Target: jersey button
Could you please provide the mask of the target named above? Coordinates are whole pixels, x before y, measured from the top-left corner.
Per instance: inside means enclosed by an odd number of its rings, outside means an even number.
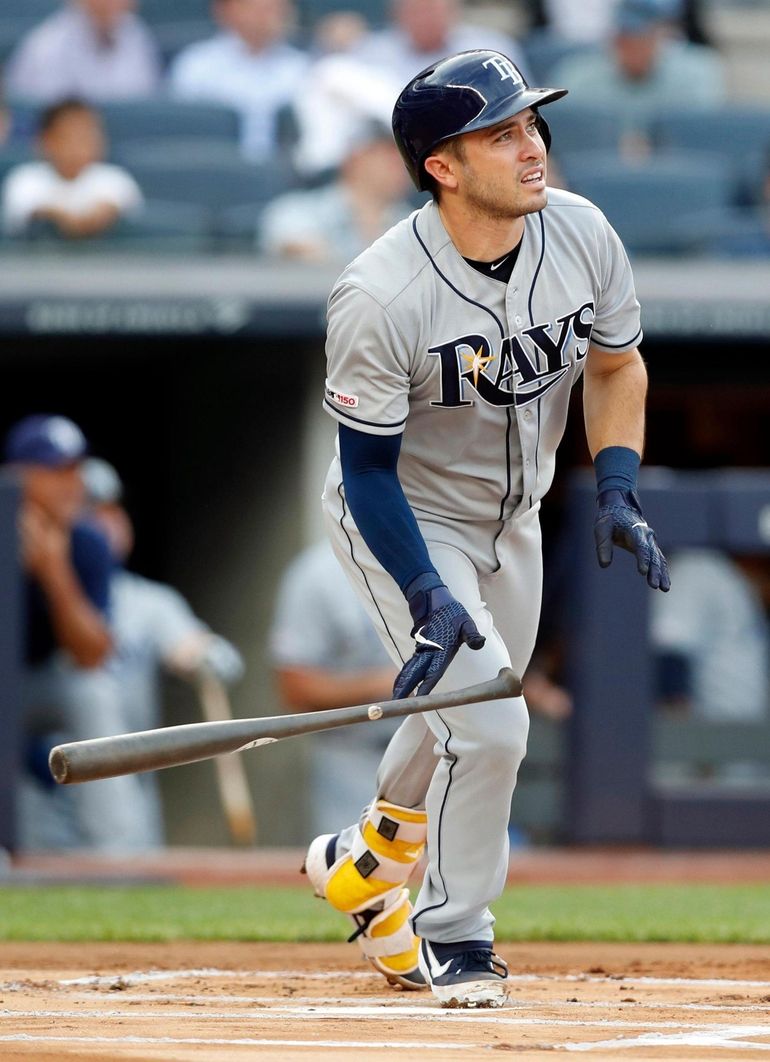
[[[532,414],[531,410],[526,410],[524,413],[524,418],[528,420],[532,418]]]
[[[522,324],[522,320],[521,316],[517,315],[516,315],[515,319],[515,323],[520,326]]]

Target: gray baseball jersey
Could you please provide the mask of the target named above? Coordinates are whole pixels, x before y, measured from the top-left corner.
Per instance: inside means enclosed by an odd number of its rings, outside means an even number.
[[[327,410],[341,422],[371,434],[404,434],[398,474],[412,508],[452,519],[494,522],[525,511],[547,492],[553,477],[555,451],[565,428],[571,388],[582,372],[589,341],[601,349],[626,351],[641,341],[640,312],[626,255],[618,237],[596,206],[567,191],[550,190],[547,209],[527,217],[519,255],[508,285],[486,276],[466,263],[452,243],[432,202],[389,231],[349,266],[336,285],[329,301]]]
[[[462,646],[436,689],[456,688],[488,679],[506,665],[523,675],[535,643],[543,584],[538,504],[552,481],[556,448],[565,428],[571,388],[582,372],[590,343],[606,351],[632,350],[641,338],[639,311],[627,259],[619,240],[599,210],[581,197],[552,189],[545,210],[528,216],[517,260],[507,283],[483,274],[464,261],[452,243],[432,202],[393,229],[351,264],[334,289],[329,304],[327,409],[338,421],[368,433],[403,434],[398,474],[442,582],[470,613],[487,642],[478,652]],[[508,865],[507,829],[517,772],[526,747],[528,719],[523,697],[408,718],[393,737],[378,771],[376,795],[408,807],[426,806],[428,817],[428,863],[412,922],[416,933],[432,941],[491,940],[494,920],[488,905],[503,889]],[[339,459],[333,461],[325,484],[324,508],[328,532],[336,553],[395,662],[407,660],[414,648],[409,611],[400,589],[367,548],[347,506]],[[336,855],[351,847],[357,827],[354,823],[338,836]]]

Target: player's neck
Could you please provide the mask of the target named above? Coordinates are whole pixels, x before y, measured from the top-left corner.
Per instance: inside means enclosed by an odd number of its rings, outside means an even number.
[[[494,261],[509,252],[520,243],[524,233],[525,221],[523,216],[510,219],[493,218],[447,204],[439,204],[438,208],[443,224],[455,247],[463,257],[477,261]]]

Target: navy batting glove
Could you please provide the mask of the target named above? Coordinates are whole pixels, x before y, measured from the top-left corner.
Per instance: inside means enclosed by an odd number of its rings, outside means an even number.
[[[461,645],[466,644],[475,651],[486,643],[468,612],[451,594],[445,585],[439,582],[437,577],[422,577],[414,581],[406,594],[414,624],[411,633],[417,642],[414,654],[404,665],[394,683],[393,698],[399,699],[409,696],[416,689],[417,696],[429,693],[446,671]],[[424,589],[426,583],[433,584]]]
[[[608,567],[612,561],[614,544],[636,555],[638,573],[646,576],[649,587],[667,592],[671,587],[667,561],[657,543],[654,531],[645,521],[638,496],[632,490],[611,489],[600,492],[597,497],[597,510],[594,525],[594,533],[598,562],[602,568]]]

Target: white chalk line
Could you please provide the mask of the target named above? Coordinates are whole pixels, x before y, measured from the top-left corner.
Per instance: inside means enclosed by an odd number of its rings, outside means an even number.
[[[0,1043],[67,1043],[133,1045],[184,1045],[282,1047],[350,1049],[377,1049],[400,1050],[412,1052],[418,1050],[477,1050],[481,1045],[476,1043],[396,1041],[380,1042],[371,1041],[299,1040],[256,1038],[145,1037],[131,1035],[120,1037],[37,1034],[18,1033],[0,1036]]]
[[[631,1001],[614,999],[605,1001],[587,1000],[531,1000],[512,997],[512,1005],[519,1009],[547,1009],[566,1007],[572,1009],[667,1009],[698,1012],[755,1012],[768,1014],[768,1003],[749,1004],[731,1003],[720,1004]],[[232,1004],[241,1003],[254,1006],[283,1005],[289,997],[293,1005],[349,1005],[353,1007],[359,1005],[343,997],[320,999],[315,996],[264,996],[221,994],[206,994],[138,993],[131,992],[127,998],[134,1002],[167,1003],[182,1003],[194,1006]],[[366,996],[363,1005],[388,1007],[397,1005],[398,992],[385,996]],[[94,1001],[95,997],[92,992],[67,993],[67,998]]]
[[[108,986],[119,982],[125,986],[159,981],[204,978],[219,978],[273,980],[287,980],[296,979],[326,982],[338,980],[379,980],[381,976],[374,972],[352,971],[345,970],[339,971],[307,972],[299,970],[261,971],[224,970],[217,968],[200,968],[196,969],[137,971],[124,974],[119,973],[64,979],[53,982],[62,986]],[[770,989],[770,981],[708,978],[655,977],[628,972],[621,974],[604,975],[582,974],[513,974],[507,979],[512,983],[538,983],[543,982],[594,983],[631,982],[636,985],[652,985],[759,988]]]
[[[198,968],[196,969],[139,971],[123,974],[119,973],[64,979],[55,982],[62,986],[79,985],[108,986],[117,982],[129,985],[168,980],[177,980],[207,978],[220,978],[269,980],[299,978],[307,980],[329,981],[337,979],[354,980],[373,980],[381,977],[374,972],[344,971],[307,972],[294,970],[282,971],[248,971],[224,970],[217,968]]]
[[[727,1025],[712,1023],[694,1023],[684,1020],[639,1020],[567,1018],[516,1016],[486,1010],[472,1011],[447,1011],[430,1004],[424,1007],[416,1006],[377,1007],[364,1005],[350,1006],[317,1005],[311,1006],[285,1005],[228,1011],[204,1011],[193,1013],[189,1011],[139,1011],[135,1009],[63,1010],[22,1010],[0,1009],[0,1019],[48,1020],[57,1019],[156,1021],[176,1020],[193,1021],[231,1021],[256,1020],[305,1021],[309,1018],[323,1021],[344,1019],[350,1021],[392,1020],[400,1016],[427,1023],[446,1022],[459,1023],[472,1022],[498,1026],[621,1029],[625,1030],[644,1029],[676,1030],[686,1028],[691,1033],[713,1034],[717,1031],[729,1031],[729,1035],[748,1035],[748,1028],[754,1029],[753,1035],[770,1036],[770,1024],[761,1026]]]
[[[770,1051],[770,1043],[741,1039],[737,1037],[768,1035],[767,1027],[757,1027],[744,1026],[733,1029],[717,1029],[710,1033],[691,1031],[674,1036],[657,1033],[651,1033],[631,1038],[622,1037],[604,1041],[562,1045],[563,1050],[576,1052],[585,1051],[629,1049],[644,1047],[697,1047],[724,1048],[759,1051]]]

